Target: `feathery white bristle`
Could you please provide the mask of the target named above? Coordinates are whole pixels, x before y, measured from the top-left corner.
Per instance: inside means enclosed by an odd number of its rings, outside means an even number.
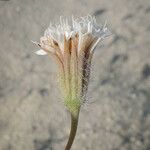
[[[95,17],[89,15],[88,16],[77,18],[76,19],[72,16],[71,20],[70,20],[66,18],[60,17],[60,24],[53,26],[55,25],[50,24],[49,28],[45,31],[46,35],[49,35],[50,37],[58,42],[63,42],[58,40],[60,40],[60,36],[65,35],[67,39],[68,39],[73,36],[77,33],[82,33],[82,35],[88,33],[90,33],[99,38],[100,38],[103,32],[103,38],[105,35],[105,32],[107,32],[106,34],[108,34],[108,30],[106,27],[106,21],[104,26],[98,26],[98,23],[97,25]],[[68,22],[70,21],[71,23]]]
[[[68,19],[64,17],[61,16],[60,19],[59,24],[52,25],[51,22],[48,28],[46,30],[42,39],[40,43],[32,41],[35,44],[41,47],[41,48],[50,47],[52,46],[48,44],[50,40],[53,41],[57,42],[61,50],[62,51],[63,51],[64,45],[64,35],[67,40],[68,40],[76,35],[78,35],[78,47],[81,45],[79,44],[83,42],[82,41],[85,35],[89,34],[93,35],[91,36],[98,39],[103,39],[108,36],[112,34],[111,33],[106,26],[106,21],[104,25],[105,26],[98,25],[96,21],[96,18],[90,15],[87,16],[78,18],[74,18],[74,16],[71,17],[73,18]],[[36,52],[36,54],[41,55],[45,55],[48,53],[44,52],[46,51],[40,50]],[[45,41],[48,41],[46,45]]]

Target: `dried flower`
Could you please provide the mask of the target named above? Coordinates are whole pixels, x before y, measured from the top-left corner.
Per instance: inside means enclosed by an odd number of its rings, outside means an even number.
[[[109,30],[107,29],[106,25],[102,26],[97,25],[95,17],[89,15],[87,16],[74,19],[73,16],[70,21],[67,19],[60,17],[60,23],[57,25],[53,25],[51,24],[45,32],[43,38],[42,36],[39,43],[33,42],[38,45],[41,49],[35,53],[39,55],[44,55],[48,54],[52,55],[55,59],[60,68],[61,83],[63,90],[64,98],[64,102],[73,117],[78,116],[79,111],[82,104],[86,99],[86,95],[88,87],[90,72],[91,61],[95,48],[100,41],[111,34]]]
[[[65,103],[70,111],[71,111],[73,114],[76,108],[73,107],[80,107],[81,105],[86,99],[85,99],[89,81],[90,71],[91,59],[93,55],[94,49],[100,40],[102,40],[106,37],[110,35],[110,32],[105,25],[101,27],[97,25],[95,17],[88,15],[88,16],[75,19],[72,16],[72,20],[71,24],[68,23],[68,19],[64,19],[60,16],[60,24],[56,25],[51,24],[45,32],[44,36],[40,38],[40,43],[35,43],[42,48],[35,53],[39,55],[44,55],[48,54],[53,55],[53,56],[57,62],[60,67],[61,71],[60,74],[63,80],[62,81],[63,92],[65,99]]]

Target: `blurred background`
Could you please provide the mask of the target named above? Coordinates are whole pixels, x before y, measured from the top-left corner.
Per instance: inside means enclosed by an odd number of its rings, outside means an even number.
[[[112,31],[113,35],[100,44],[96,49],[92,65],[92,73],[87,102],[82,108],[80,118],[78,132],[72,150],[150,150],[150,0],[54,0],[0,0],[0,150],[63,150],[67,141],[70,127],[70,117],[63,105],[62,99],[57,84],[57,67],[48,56],[38,56],[34,53],[37,48],[30,40],[38,41],[51,21],[53,22],[59,19],[59,15],[68,16],[84,16],[88,14],[95,15],[98,23],[104,24],[107,19],[108,28]]]

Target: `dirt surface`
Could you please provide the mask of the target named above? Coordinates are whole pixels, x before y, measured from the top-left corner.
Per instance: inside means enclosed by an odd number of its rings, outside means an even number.
[[[92,73],[87,102],[82,108],[77,136],[74,144],[71,150],[150,150],[150,0],[68,0],[15,0],[3,1],[0,2],[0,102],[0,150],[63,150],[69,134],[70,120],[69,116],[63,105],[61,96],[57,84],[57,68],[51,59],[46,56],[40,57],[34,54],[36,47],[29,41],[34,40],[39,40],[50,21],[54,21],[58,19],[60,15],[67,16],[75,15],[76,16],[83,16],[89,14],[95,15],[98,21],[103,23],[107,20],[108,26],[114,35],[106,40],[97,47],[93,61],[92,68]]]

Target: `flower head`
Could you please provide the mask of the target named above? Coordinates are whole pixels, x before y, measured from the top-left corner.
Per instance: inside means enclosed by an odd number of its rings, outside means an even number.
[[[106,25],[102,26],[98,26],[95,17],[89,16],[77,18],[73,18],[70,20],[60,17],[60,22],[58,25],[54,25],[50,24],[50,25],[41,38],[39,43],[35,42],[41,49],[35,53],[39,55],[44,55],[49,54],[53,56],[57,62],[60,68],[61,81],[63,89],[65,100],[65,104],[71,113],[75,114],[77,109],[79,109],[82,103],[86,100],[86,96],[88,85],[90,74],[91,59],[93,55],[94,50],[98,43],[100,41],[111,34],[109,30],[107,29]]]

